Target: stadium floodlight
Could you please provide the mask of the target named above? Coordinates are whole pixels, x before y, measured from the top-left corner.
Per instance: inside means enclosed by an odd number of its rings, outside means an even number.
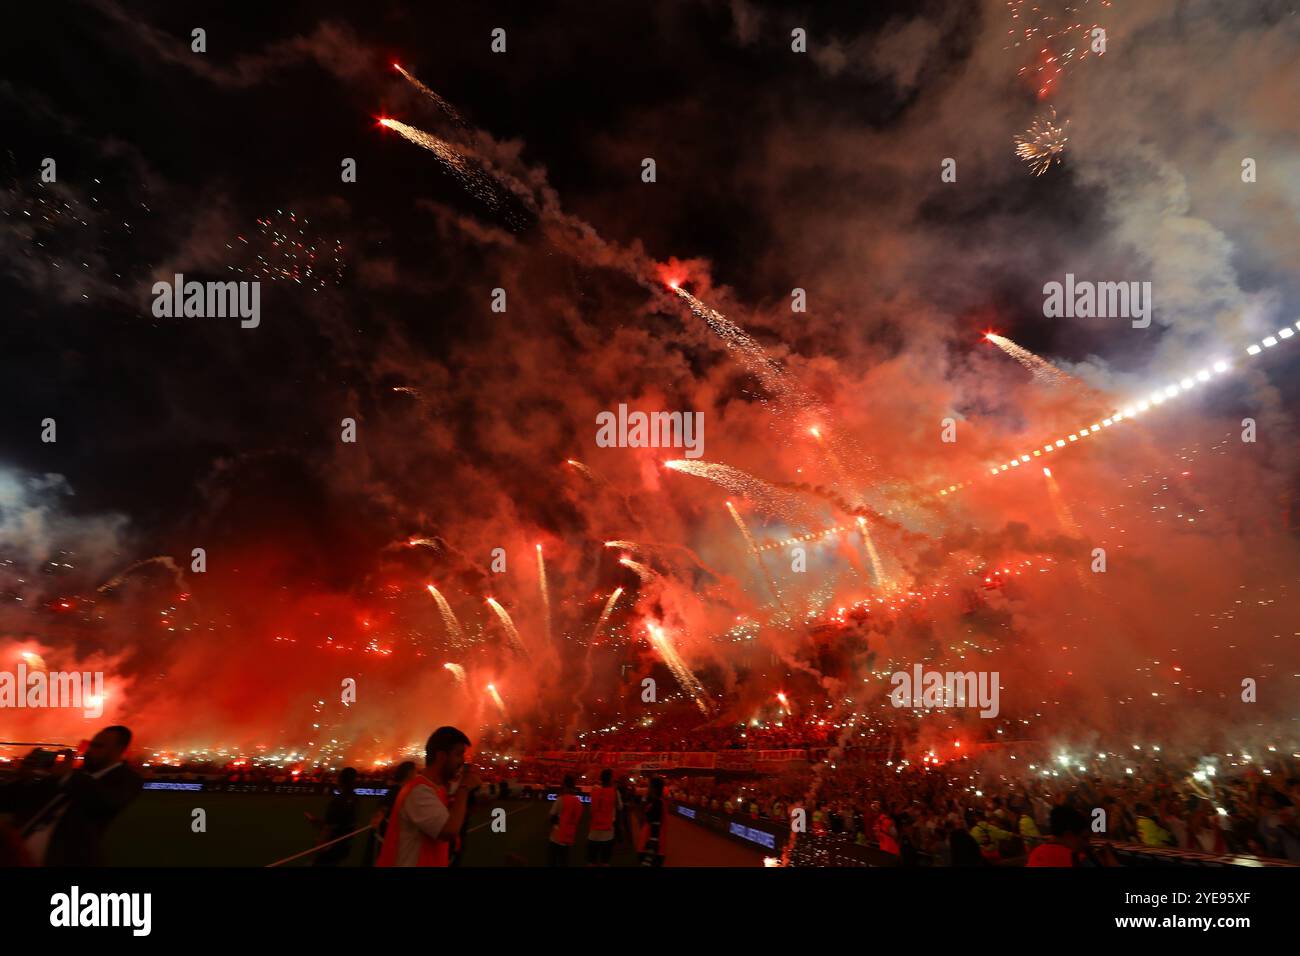
[[[1259,354],[1262,350],[1258,344],[1252,344],[1246,348],[1247,353],[1253,356]]]

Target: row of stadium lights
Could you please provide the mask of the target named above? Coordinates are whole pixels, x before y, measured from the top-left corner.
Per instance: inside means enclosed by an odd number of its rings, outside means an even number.
[[[1226,373],[1230,367],[1228,362],[1220,360],[1173,385],[1153,393],[1146,399],[1129,406],[1109,417],[1032,451],[990,469],[990,476],[996,477],[1010,468],[1015,468],[1045,453],[1050,453],[1128,418],[1132,418],[1167,400],[1189,391],[1198,384],[1210,381],[1213,375]],[[1296,321],[1295,327],[1283,327],[1274,335],[1267,336],[1258,343],[1250,344],[1245,350],[1248,355],[1254,356],[1284,340],[1292,338],[1300,328],[1300,321]],[[945,496],[971,485],[971,480],[939,490],[939,496]]]

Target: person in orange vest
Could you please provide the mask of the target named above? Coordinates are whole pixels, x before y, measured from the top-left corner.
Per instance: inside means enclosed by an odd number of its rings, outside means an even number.
[[[425,767],[403,785],[394,802],[377,866],[422,866],[445,867],[449,865],[452,841],[458,839],[468,808],[469,794],[482,783],[476,768],[465,763],[465,753],[470,741],[459,729],[445,725],[435,730],[426,743]]]
[[[612,783],[613,770],[605,767],[600,774],[600,785],[591,791],[591,811],[587,847],[588,866],[607,866],[611,864],[615,832],[615,821],[622,808],[621,798]]]
[[[576,842],[578,825],[583,813],[583,804],[576,791],[576,782],[573,774],[567,774],[564,779],[562,789],[556,797],[550,815],[553,824],[550,837],[548,859],[548,866],[568,866],[570,847]]]

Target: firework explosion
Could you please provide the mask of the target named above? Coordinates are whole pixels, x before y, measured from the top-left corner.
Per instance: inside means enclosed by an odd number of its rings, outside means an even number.
[[[1057,126],[1055,109],[1036,117],[1028,130],[1014,137],[1016,155],[1027,163],[1035,176],[1041,176],[1054,165],[1062,162],[1068,138],[1066,131],[1069,121]]]
[[[40,476],[4,490],[5,592],[19,596],[7,616],[5,645],[53,665],[83,663],[71,649],[92,647],[117,680],[105,712],[169,743],[255,744],[261,727],[291,727],[277,746],[330,764],[354,752],[367,757],[375,726],[391,717],[404,740],[421,732],[404,708],[362,718],[323,700],[341,668],[365,669],[395,696],[440,694],[438,716],[483,728],[477,707],[508,719],[495,683],[486,694],[446,695],[447,672],[491,676],[508,690],[520,741],[550,738],[578,686],[585,725],[609,724],[638,678],[670,672],[698,711],[748,719],[777,700],[852,726],[882,699],[883,673],[910,660],[995,662],[1020,695],[1012,706],[1027,734],[1047,734],[1087,716],[1092,727],[1126,727],[1223,698],[1214,676],[1267,661],[1243,634],[1283,633],[1294,556],[1275,512],[1288,493],[1277,461],[1230,456],[1225,424],[1240,421],[1237,396],[1134,435],[1084,441],[1148,409],[1147,399],[1101,420],[1076,397],[977,363],[953,335],[963,310],[1007,278],[956,270],[943,292],[975,290],[950,309],[924,297],[937,249],[960,251],[988,235],[928,227],[926,200],[895,181],[902,219],[887,219],[889,242],[857,237],[871,217],[853,218],[853,234],[797,219],[753,267],[699,260],[682,270],[702,295],[720,303],[760,303],[798,284],[824,284],[825,313],[790,322],[789,310],[737,305],[753,332],[672,282],[670,296],[641,245],[666,255],[676,240],[624,223],[596,227],[550,212],[524,237],[498,235],[508,196],[550,195],[544,170],[524,166],[517,147],[497,142],[395,63],[404,81],[464,135],[449,139],[385,118],[382,124],[433,157],[475,202],[437,204],[435,238],[461,288],[514,285],[509,323],[466,322],[465,337],[428,335],[430,298],[447,287],[423,285],[410,321],[377,329],[388,302],[355,318],[320,314],[322,340],[344,357],[295,364],[286,348],[283,378],[289,397],[265,412],[276,428],[263,447],[237,448],[233,421],[191,405],[177,415],[185,429],[214,416],[221,451],[212,473],[196,484],[210,512],[194,522],[216,539],[227,526],[219,563],[187,582],[172,573],[189,548],[190,528],[159,545],[122,533],[110,515],[96,525],[63,504]],[[341,285],[342,243],[312,238],[312,225],[288,212],[258,220],[258,230],[226,248],[249,260],[231,270],[314,290]],[[592,447],[588,427],[593,412],[627,400],[710,415],[710,460],[661,460],[635,450]],[[1034,85],[1048,95],[1065,66],[1087,57],[1088,20],[1012,3],[1020,47],[1034,51]],[[317,448],[280,444],[285,422],[303,421],[303,396],[319,394],[333,417],[361,406],[364,442],[322,463]],[[30,263],[64,270],[52,233],[113,218],[53,187],[9,216],[34,216]],[[981,481],[938,507],[923,490],[977,473],[981,478],[1086,445],[1072,457],[1072,473],[1012,488]],[[1067,125],[1048,112],[1017,141],[1017,153],[1040,175],[1061,161]],[[381,300],[409,276],[386,260],[388,248],[406,243],[395,203],[364,209],[373,224],[394,217],[366,290]],[[1075,569],[1094,545],[1131,560],[1091,593]],[[1044,384],[1068,384],[1064,372],[1000,335],[989,338]],[[1116,395],[1129,381],[1162,378],[1168,355],[1136,371],[1098,373]],[[937,448],[932,426],[955,408],[969,425],[954,448]],[[203,696],[188,691],[201,671],[214,685],[199,714],[171,703]],[[304,460],[303,473],[269,484],[270,460]],[[1038,267],[1032,241],[1015,248],[1015,275]],[[909,141],[887,156],[902,166],[933,143]],[[137,564],[121,557],[171,548],[177,556]],[[798,541],[807,553],[806,572],[781,553]],[[427,273],[430,241],[393,254],[412,254]],[[1153,582],[1177,581],[1185,599],[1167,599]],[[241,488],[257,488],[275,507],[252,507]],[[485,555],[505,551],[509,570],[485,569]],[[1221,344],[1217,326],[1205,326],[1203,348]],[[514,618],[527,634],[540,636],[530,659]],[[686,188],[673,199],[685,209],[701,198]],[[1041,209],[1015,224],[1035,235]],[[899,238],[911,223],[923,256]],[[1249,312],[1237,301],[1218,310],[1225,317]],[[391,391],[417,400],[371,403]],[[1025,447],[1013,460],[989,466],[1012,447]],[[1125,636],[1098,650],[1097,633]],[[462,608],[462,624],[434,579]]]
[[[289,281],[315,291],[341,284],[345,266],[342,240],[323,240],[313,236],[309,219],[296,217],[295,213],[276,210],[275,214],[257,220],[257,232],[250,236],[236,235],[234,243],[225,245],[231,252],[252,254],[253,261],[246,265],[228,265],[228,271],[265,281]]]

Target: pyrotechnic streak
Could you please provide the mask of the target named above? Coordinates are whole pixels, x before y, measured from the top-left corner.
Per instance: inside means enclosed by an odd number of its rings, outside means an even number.
[[[457,681],[458,686],[465,687],[466,683],[466,673],[464,669],[461,665],[452,662],[448,662],[443,665],[445,669],[451,672]]]
[[[619,563],[628,568],[637,574],[642,583],[649,581],[654,575],[654,571],[646,565],[626,556],[620,558]]]
[[[1053,108],[1047,115],[1036,117],[1028,130],[1015,136],[1016,155],[1029,165],[1035,176],[1042,176],[1053,164],[1061,163],[1068,139],[1066,132],[1069,122],[1059,126],[1055,123],[1056,113]]]
[[[592,649],[624,589],[620,585],[611,593],[594,627],[584,655],[583,680],[581,686],[576,689],[573,697],[574,713],[566,732],[566,743],[570,740],[570,736],[585,708],[583,703],[592,678]]]
[[[783,709],[784,709],[787,715],[791,715],[792,713],[787,696],[784,692],[778,692],[776,696]]]
[[[871,566],[876,585],[880,587],[887,586],[882,562],[865,518],[858,516],[857,522]]]
[[[436,539],[414,536],[407,540],[407,547],[429,547],[435,549],[440,548]]]
[[[745,369],[755,376],[775,400],[765,404],[778,416],[786,417],[795,416],[803,420],[824,418],[826,413],[820,402],[798,385],[794,379],[776,362],[768,356],[765,349],[744,329],[676,284],[670,284],[670,289],[686,302],[692,314],[702,321],[719,338]]]
[[[434,154],[465,189],[489,206],[497,210],[500,206],[500,197],[494,186],[494,181],[478,166],[473,163],[462,153],[445,140],[427,132],[390,118],[381,118],[379,124],[395,131],[408,141]]]
[[[545,562],[540,542],[536,547],[538,570],[539,587],[543,608],[544,619],[543,623],[544,631],[544,636],[549,646],[552,638],[551,605]]]
[[[439,590],[432,584],[428,584],[427,589],[437,604],[449,636],[454,646],[462,646],[465,642],[464,633],[457,618],[449,604]]]
[[[528,652],[521,639],[518,631],[512,619],[504,607],[493,598],[489,597],[486,602],[492,609],[497,616],[506,631],[509,641],[514,650],[523,655],[528,657]]]
[[[646,625],[651,642],[684,691],[692,696],[698,708],[706,715],[711,713],[704,687],[685,663],[667,635],[659,625],[651,622]]]
[[[1232,363],[1223,359],[1217,359],[1171,384],[1157,388],[1144,398],[1132,400],[1109,416],[1085,425],[1080,429],[1035,447],[999,465],[990,465],[986,474],[994,477],[1027,464],[1033,460],[1065,449],[1124,421],[1130,421],[1171,400],[1187,394],[1197,387],[1233,370]],[[1257,356],[1287,340],[1300,340],[1300,320],[1243,348],[1248,357]],[[972,483],[968,481],[939,490],[938,495],[945,495]]]
[[[604,547],[630,551],[638,551],[642,548],[637,542],[626,540],[615,539],[603,542]]]
[[[138,561],[132,564],[116,576],[100,586],[97,590],[102,593],[113,589],[121,584],[128,577],[140,568],[153,564],[157,564],[168,569],[172,574],[177,587],[182,591],[188,590],[184,578],[183,573],[170,555],[160,555]]]
[[[593,631],[592,638],[593,643],[599,637],[600,633],[607,621],[617,601],[624,591],[623,587],[618,586],[610,595],[600,615]]]
[[[503,699],[494,684],[489,683],[486,688],[487,692],[497,707],[503,719],[507,716],[506,710]]]
[[[448,102],[397,63],[392,63],[393,67],[416,89],[439,108],[451,122],[460,127],[467,129],[468,125],[455,108]]]
[[[1078,538],[1081,534],[1080,529],[1072,513],[1062,495],[1058,484],[1049,467],[1043,467],[1043,473],[1045,477],[1050,501],[1056,517],[1062,529],[1072,536]]]
[[[727,509],[741,533],[757,565],[761,575],[777,607],[786,612],[782,596],[764,563],[756,542],[753,536],[737,510],[731,502],[727,501],[725,505]]]
[[[985,335],[986,340],[990,341],[1028,370],[1037,384],[1051,386],[1060,386],[1076,381],[1073,377],[1064,372],[1034,353],[1003,336],[990,332]]]
[[[566,463],[588,479],[594,482],[597,481],[597,477],[591,469],[580,461],[572,459],[567,459]]]
[[[770,483],[731,466],[699,460],[675,459],[665,462],[665,468],[709,480],[729,491],[750,501],[761,511],[774,515],[791,524],[808,525],[812,510],[797,496]]]

